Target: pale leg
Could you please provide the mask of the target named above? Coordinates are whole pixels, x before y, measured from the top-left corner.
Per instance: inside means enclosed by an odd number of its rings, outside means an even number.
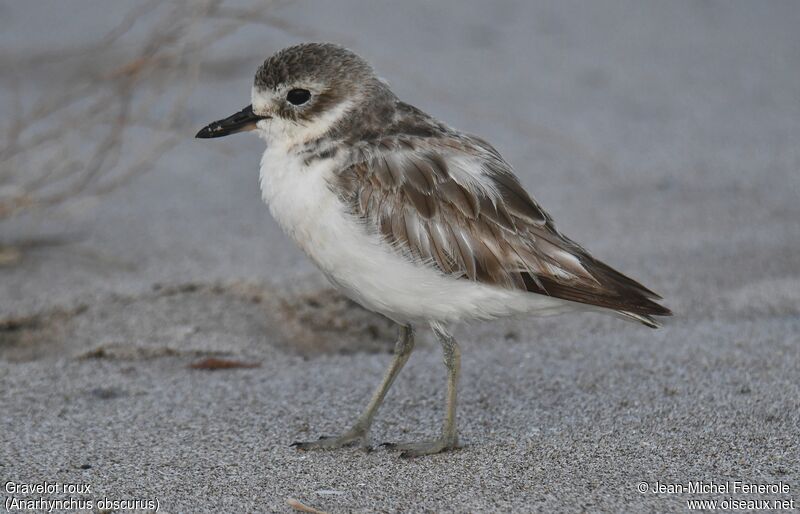
[[[388,443],[384,445],[388,448],[402,451],[401,457],[413,457],[437,453],[457,448],[458,444],[456,421],[457,387],[460,369],[460,351],[457,343],[444,327],[437,324],[432,324],[432,328],[437,338],[442,346],[444,362],[448,372],[446,404],[446,409],[441,436],[433,440],[411,443],[396,444]]]
[[[411,326],[400,326],[397,341],[395,345],[393,361],[387,370],[381,383],[374,393],[368,405],[355,423],[350,429],[340,436],[328,437],[323,436],[318,441],[302,442],[296,442],[291,445],[301,450],[316,449],[332,449],[359,444],[364,447],[368,447],[368,432],[375,416],[394,380],[409,358],[414,348],[414,335]]]

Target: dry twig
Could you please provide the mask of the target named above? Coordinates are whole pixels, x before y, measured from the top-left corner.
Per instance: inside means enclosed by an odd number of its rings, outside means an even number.
[[[24,210],[52,206],[74,198],[107,193],[152,168],[157,160],[189,134],[184,118],[188,99],[197,80],[206,49],[249,23],[268,24],[279,30],[305,34],[304,30],[266,14],[276,2],[259,1],[249,8],[230,8],[221,0],[150,0],[129,11],[116,26],[96,42],[78,47],[60,49],[26,58],[24,64],[40,71],[61,66],[81,71],[77,78],[47,86],[26,110],[20,97],[21,83],[12,84],[15,92],[4,145],[0,147],[0,221]],[[133,35],[143,27],[147,28],[144,37]],[[122,63],[118,55],[127,56]]]
[[[288,498],[286,501],[289,506],[298,511],[303,512],[314,514],[326,514],[325,512],[306,505],[297,500],[293,498]]]

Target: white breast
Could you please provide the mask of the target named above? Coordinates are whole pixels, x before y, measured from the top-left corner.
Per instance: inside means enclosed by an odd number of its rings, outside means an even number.
[[[393,250],[378,236],[348,214],[340,200],[327,184],[336,164],[328,160],[318,161],[306,167],[301,159],[277,144],[266,150],[261,161],[260,179],[262,195],[279,224],[341,291],[367,308],[402,323],[421,321],[455,321],[465,319],[490,319],[502,316],[527,313],[540,315],[555,314],[574,309],[574,304],[545,296],[499,288],[444,276],[429,266],[411,262]]]

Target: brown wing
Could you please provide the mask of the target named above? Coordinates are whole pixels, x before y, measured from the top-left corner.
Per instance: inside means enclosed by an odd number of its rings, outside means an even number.
[[[652,301],[660,297],[640,284],[598,261],[582,248],[559,233],[550,217],[524,190],[508,165],[492,147],[480,139],[461,135],[435,139],[390,137],[357,152],[352,164],[340,173],[332,186],[349,206],[352,213],[362,219],[399,251],[444,273],[500,287],[518,289],[616,310],[648,324],[654,323],[647,315],[670,315],[670,310]]]

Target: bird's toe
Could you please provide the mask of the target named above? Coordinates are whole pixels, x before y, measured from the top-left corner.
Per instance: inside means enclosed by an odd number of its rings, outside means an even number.
[[[371,451],[365,434],[360,432],[348,432],[339,436],[320,436],[318,440],[314,441],[299,441],[293,442],[290,446],[302,451],[320,449],[335,449],[349,447],[358,445],[367,451]]]
[[[453,450],[459,448],[456,438],[448,438],[442,437],[433,440],[417,442],[403,443],[384,443],[380,446],[393,451],[400,451],[400,458],[411,458],[439,453]]]

